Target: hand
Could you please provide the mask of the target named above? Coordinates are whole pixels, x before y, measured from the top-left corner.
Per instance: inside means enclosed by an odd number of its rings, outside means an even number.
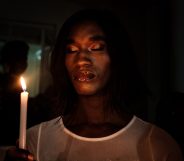
[[[4,161],[35,161],[33,156],[28,150],[16,148],[17,147],[13,147],[13,148],[8,149],[6,153]]]

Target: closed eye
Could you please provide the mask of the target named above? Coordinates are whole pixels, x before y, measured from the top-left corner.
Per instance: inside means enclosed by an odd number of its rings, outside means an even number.
[[[66,52],[67,54],[74,53],[78,52],[79,50],[80,49],[76,46],[72,45],[68,45],[66,48]]]
[[[103,43],[93,43],[93,45],[92,43],[88,49],[90,51],[101,51],[105,50],[105,44]]]

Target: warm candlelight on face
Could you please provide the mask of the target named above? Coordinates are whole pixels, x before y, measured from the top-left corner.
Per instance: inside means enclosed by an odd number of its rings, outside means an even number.
[[[23,91],[22,93],[21,91],[21,96],[20,100],[21,98],[20,113],[20,124],[19,139],[19,148],[24,149],[26,149],[26,135],[27,119],[27,106],[28,96],[28,92],[26,92],[26,85],[25,81],[23,77],[21,77],[20,80]]]

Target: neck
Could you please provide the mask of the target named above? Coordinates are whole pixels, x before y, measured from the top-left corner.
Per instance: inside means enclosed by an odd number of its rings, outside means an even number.
[[[120,114],[118,113],[110,107],[105,105],[105,101],[103,96],[80,96],[80,97],[77,103],[76,102],[75,110],[65,118],[64,123],[65,121],[65,125],[80,125],[84,124],[89,125],[97,125],[109,123],[119,125],[121,126],[126,124],[131,118],[133,116],[125,114]]]
[[[96,124],[103,123],[105,120],[105,116],[107,112],[104,111],[108,111],[108,107],[105,107],[104,103],[104,99],[103,96],[80,96],[79,101],[77,107],[77,113],[76,113],[79,118],[80,116],[80,120],[83,121],[84,121],[90,124]]]

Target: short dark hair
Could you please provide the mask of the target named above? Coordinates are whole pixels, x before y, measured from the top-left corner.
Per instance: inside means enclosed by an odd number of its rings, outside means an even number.
[[[130,42],[129,37],[125,29],[115,14],[110,11],[104,10],[90,9],[86,9],[77,12],[67,19],[63,25],[58,35],[55,46],[52,53],[51,58],[51,71],[53,78],[56,87],[59,105],[63,110],[62,114],[64,115],[72,111],[73,104],[76,98],[76,94],[68,77],[64,61],[65,61],[65,52],[64,52],[68,37],[73,27],[77,25],[86,21],[92,21],[96,23],[100,27],[104,33],[106,38],[107,47],[111,60],[111,67],[112,72],[108,86],[107,90],[109,97],[106,103],[111,106],[117,110],[125,110],[130,113],[130,107],[132,103],[134,104],[141,97],[145,97],[147,93],[147,89],[143,80],[137,67],[136,58],[134,54],[133,49]]]

